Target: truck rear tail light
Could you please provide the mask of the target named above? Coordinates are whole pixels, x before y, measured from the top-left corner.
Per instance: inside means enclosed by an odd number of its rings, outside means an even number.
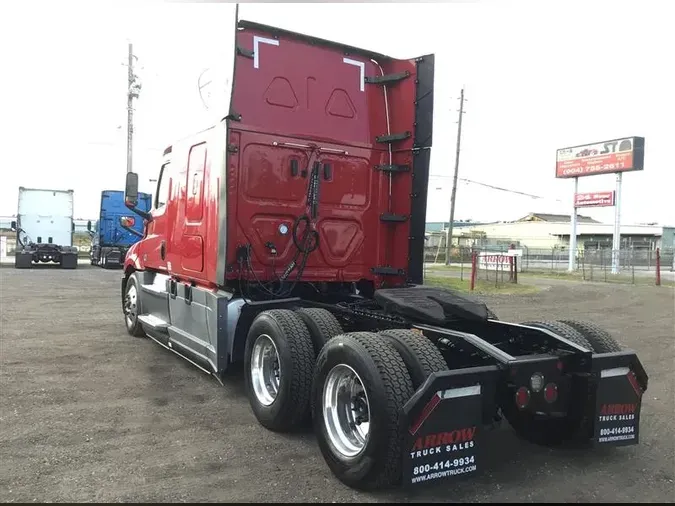
[[[544,376],[540,373],[535,373],[531,376],[530,381],[530,388],[531,388],[533,392],[537,392],[541,391],[544,385]]]
[[[530,397],[530,393],[528,389],[523,386],[518,389],[515,395],[515,401],[519,409],[524,409],[529,403]]]
[[[547,403],[554,403],[557,399],[558,395],[558,391],[556,383],[548,383],[544,389],[544,397]]]

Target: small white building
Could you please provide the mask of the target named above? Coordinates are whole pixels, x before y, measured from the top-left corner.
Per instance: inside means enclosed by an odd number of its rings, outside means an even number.
[[[485,244],[509,246],[512,242],[531,249],[544,249],[565,248],[570,244],[571,225],[570,216],[539,213],[532,213],[516,221],[477,225],[460,229],[452,235],[458,237],[460,245],[468,246]],[[598,249],[611,247],[614,229],[614,225],[600,222],[585,216],[577,215],[577,244],[580,249]],[[648,249],[652,250],[660,246],[664,227],[655,225],[621,225],[622,248]]]

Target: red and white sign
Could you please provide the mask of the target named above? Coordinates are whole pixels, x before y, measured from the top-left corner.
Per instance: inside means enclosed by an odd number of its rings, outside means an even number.
[[[608,192],[578,193],[574,194],[574,207],[610,207],[615,205],[615,191],[610,191]]]
[[[631,137],[592,144],[560,149],[556,152],[556,178],[568,178],[610,173],[624,172],[638,170],[643,170],[644,154],[644,137]]]
[[[513,263],[513,257],[522,257],[523,250],[514,250],[516,249],[505,252],[496,252],[484,251],[478,253],[478,268],[485,270],[503,270],[508,273]],[[522,272],[522,263],[518,259],[517,266],[519,272]]]

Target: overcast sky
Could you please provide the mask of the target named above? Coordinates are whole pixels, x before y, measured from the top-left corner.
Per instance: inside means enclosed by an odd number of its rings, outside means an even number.
[[[487,2],[407,4],[241,4],[239,17],[354,45],[401,58],[436,53],[434,140],[427,221],[448,220],[454,160],[458,98],[462,84],[467,88],[459,177],[544,197],[536,199],[460,182],[458,189],[456,219],[511,220],[533,211],[570,213],[574,182],[554,179],[556,148],[633,135],[646,137],[645,171],[623,174],[622,222],[675,224],[675,165],[670,155],[675,145],[675,74],[672,61],[675,42],[671,9],[656,1],[572,1],[556,2]],[[102,189],[123,189],[126,166],[126,41],[133,41],[143,88],[137,104],[134,167],[140,175],[142,190],[153,192],[161,149],[186,133],[201,106],[196,81],[207,60],[225,39],[233,4],[137,2],[42,2],[4,2],[0,8],[0,37],[3,59],[3,77],[0,87],[3,158],[0,188],[0,215],[15,214],[18,186],[75,189],[75,217],[95,218]],[[580,192],[614,189],[614,175],[580,178]],[[613,208],[581,211],[604,221],[613,220]]]

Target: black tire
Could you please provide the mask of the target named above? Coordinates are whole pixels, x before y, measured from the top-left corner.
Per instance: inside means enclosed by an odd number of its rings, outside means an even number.
[[[327,464],[335,476],[348,486],[362,490],[379,489],[395,485],[400,482],[402,461],[402,436],[399,425],[401,409],[413,393],[412,382],[402,358],[383,336],[367,332],[355,332],[336,336],[326,344],[318,357],[313,386],[314,427],[320,449]],[[327,377],[334,367],[341,364],[349,366],[357,373],[366,392],[369,405],[369,434],[364,447],[360,453],[350,458],[343,456],[332,444],[328,435],[324,413],[323,392]]]
[[[303,426],[309,417],[312,376],[315,360],[315,355],[309,331],[301,319],[294,311],[282,309],[263,311],[254,320],[250,327],[246,341],[244,366],[247,394],[252,409],[259,423],[271,431],[284,432]],[[279,382],[278,392],[272,403],[266,406],[257,399],[252,382],[251,357],[256,339],[265,333],[273,342],[277,352],[281,372]]]
[[[495,320],[499,320],[498,316],[491,309],[487,308],[487,318],[490,319]]]
[[[591,345],[596,353],[605,353],[622,351],[621,345],[613,338],[611,334],[595,324],[589,322],[573,320],[558,320],[561,322],[573,328],[581,334]]]
[[[125,293],[122,299],[122,307],[125,320],[125,325],[128,333],[134,337],[145,337],[146,335],[142,327],[141,323],[138,319],[138,315],[141,314],[141,300],[140,295],[141,287],[136,278],[132,273],[127,280],[125,288]],[[136,299],[134,303],[131,299],[127,300],[132,287],[134,287],[136,291]]]
[[[306,325],[313,343],[314,351],[318,355],[326,342],[337,335],[342,334],[344,331],[338,321],[332,313],[325,309],[321,308],[298,308],[295,312],[303,321]]]
[[[567,443],[586,443],[591,437],[583,418],[545,418],[526,411],[520,411],[512,400],[502,407],[503,414],[518,436],[533,443],[546,446],[555,446]],[[593,351],[591,344],[575,329],[563,323],[555,321],[529,321],[521,324],[551,331],[568,340]]]
[[[447,363],[436,346],[426,337],[420,333],[409,329],[392,329],[379,332],[379,335],[384,336],[397,351],[399,353],[405,364],[412,381],[413,387],[416,391],[432,373],[444,371],[448,370]]]

